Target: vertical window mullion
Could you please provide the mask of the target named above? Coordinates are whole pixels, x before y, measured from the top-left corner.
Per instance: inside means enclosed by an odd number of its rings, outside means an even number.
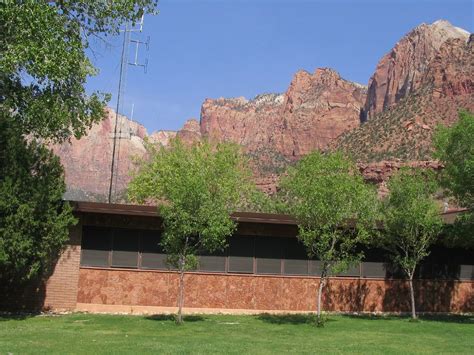
[[[283,244],[284,246],[283,239],[280,242],[280,274],[282,275],[284,274],[285,260],[285,258]]]

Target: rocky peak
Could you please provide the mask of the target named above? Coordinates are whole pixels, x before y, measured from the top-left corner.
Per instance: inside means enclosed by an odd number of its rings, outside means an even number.
[[[148,138],[150,142],[164,146],[170,145],[169,144],[171,140],[172,139],[176,137],[177,133],[176,131],[168,130],[160,130],[152,133]]]
[[[390,63],[385,62],[391,70],[380,71],[380,63],[369,91],[368,103],[377,104],[377,100],[371,102],[370,99],[378,99],[377,92],[384,96],[385,103],[391,99],[391,104],[357,129],[339,138],[335,148],[345,151],[364,161],[374,161],[400,159],[405,161],[416,160],[430,160],[433,151],[432,138],[437,124],[449,125],[457,121],[459,109],[474,111],[474,58],[473,43],[462,30],[454,29],[446,30],[447,22],[442,22],[435,25],[421,25],[415,31],[426,33],[436,32],[437,36],[449,33],[460,36],[446,39],[436,51],[432,50],[430,60],[423,62],[422,51],[417,52],[412,44],[404,47],[404,55],[395,56]],[[399,90],[401,83],[406,83],[404,92]],[[422,46],[419,42],[416,46]],[[428,48],[424,42],[424,48]],[[385,85],[379,85],[381,81]],[[384,63],[385,58],[380,62]]]
[[[365,100],[366,88],[362,85],[341,78],[338,72],[330,68],[317,68],[313,75],[305,71],[300,71],[296,73],[286,93],[285,111],[291,113],[296,109],[329,109],[339,107],[348,107],[349,103],[354,103],[353,101]],[[360,106],[356,103],[353,107],[356,111],[360,110]]]
[[[182,131],[184,130],[194,132],[200,132],[200,125],[198,120],[194,118],[190,118],[192,119],[188,119],[184,124],[181,130]]]
[[[474,93],[474,45],[472,40],[465,41],[464,38],[454,38],[446,41],[440,48],[437,54],[430,64],[425,76],[424,81],[429,83],[433,86],[433,91],[432,95],[436,98],[450,96],[462,96],[469,95]],[[470,106],[473,105],[472,100]]]
[[[430,25],[424,25],[427,29],[427,30],[437,34],[437,37],[441,40],[437,43],[440,43],[438,49],[448,38],[461,38],[465,40],[469,38],[470,34],[469,32],[459,27],[453,26],[450,22],[446,20],[441,19],[436,21]]]
[[[369,81],[367,100],[365,104],[362,119],[364,121],[372,118],[377,114],[390,107],[426,84],[423,80],[426,71],[443,44],[450,39],[458,39],[467,42],[469,38],[469,32],[454,26],[444,20],[439,20],[430,25],[421,24],[407,34],[395,45],[393,49],[380,60],[374,74]]]
[[[299,95],[299,93],[307,93],[322,88],[326,89],[337,86],[340,81],[346,81],[340,77],[338,72],[330,68],[317,68],[313,75],[304,70],[298,71],[294,76],[286,93],[287,97],[295,97]]]
[[[147,136],[146,129],[140,124],[121,115],[117,115],[112,109],[108,108],[104,119],[90,128],[85,136],[78,140],[73,138],[69,141],[53,146],[53,150],[60,158],[65,170],[65,178],[67,186],[66,198],[77,200],[98,200],[105,201],[109,186],[114,137],[116,137],[116,166],[113,191],[116,196],[120,195],[130,180],[130,173],[134,168],[133,157],[142,156],[146,153],[143,139]],[[116,135],[115,132],[115,123],[118,116]]]
[[[115,123],[117,119],[117,136],[128,137],[135,136],[142,139],[148,135],[145,127],[141,124],[135,121],[129,119],[121,114],[117,115],[115,111],[108,107],[105,110],[105,118],[101,126],[101,130],[105,130],[112,137],[115,133]],[[96,130],[91,130],[90,133],[92,134],[96,133]]]
[[[331,68],[317,68],[314,73],[314,79],[324,85],[331,85],[337,83],[341,78],[340,74],[338,72]]]
[[[266,94],[261,94],[254,97],[249,103],[254,105],[258,107],[260,106],[269,105],[279,105],[283,103],[284,99],[284,95],[282,94],[273,93],[270,93]]]
[[[298,71],[294,76],[285,94],[261,94],[250,100],[242,98],[206,100],[201,109],[201,134],[214,141],[231,141],[242,145],[258,159],[284,161],[288,159],[296,159],[314,149],[324,149],[329,142],[347,130],[355,128],[359,123],[359,112],[365,101],[366,89],[362,86],[343,79],[333,69],[319,68],[312,74],[303,70]]]
[[[200,140],[201,138],[201,130],[199,121],[193,118],[187,120],[184,124],[182,129],[177,132],[177,138],[178,138],[186,144],[192,144]]]

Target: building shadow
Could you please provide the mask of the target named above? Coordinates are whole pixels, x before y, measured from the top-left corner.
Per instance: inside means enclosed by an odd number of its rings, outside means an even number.
[[[403,315],[399,315],[377,314],[366,314],[362,313],[360,314],[341,314],[342,318],[360,319],[374,321],[388,321],[404,319],[409,319],[409,316]]]
[[[44,306],[46,295],[46,281],[43,279],[35,279],[37,280],[32,280],[27,283],[21,283],[4,284],[0,291],[2,295],[0,302],[0,311],[9,312],[16,312],[19,314],[26,312],[38,313],[41,311],[45,311]]]
[[[358,279],[352,281],[340,280],[330,280],[323,296],[323,306],[325,310],[334,311],[352,312],[375,311],[377,306],[376,302],[370,300],[369,298],[371,291],[365,280]]]
[[[467,297],[465,301],[460,307],[460,311],[464,313],[474,313],[474,291],[471,291],[471,292]]]
[[[256,316],[257,319],[267,323],[276,324],[315,324],[316,320],[316,314],[275,314],[263,313]]]
[[[449,323],[466,324],[473,325],[474,323],[474,315],[445,314],[441,314],[437,315],[433,314],[427,314],[423,315],[423,314],[419,316],[419,320],[420,319],[427,322],[438,322]]]
[[[417,316],[421,321],[432,322],[454,323],[461,324],[474,324],[474,315],[445,314],[422,314]],[[400,315],[368,314],[344,314],[341,316],[345,318],[360,319],[369,320],[373,321],[384,320],[384,321],[391,320],[411,320],[411,315]]]
[[[39,312],[29,313],[23,313],[17,312],[13,313],[9,312],[4,312],[6,313],[0,313],[0,322],[5,321],[12,321],[12,320],[16,321],[20,321],[34,317],[40,314]]]
[[[47,280],[53,275],[53,273],[60,256],[58,255],[57,257],[51,260],[45,272],[38,277],[30,280],[21,282],[17,280],[4,281],[0,281],[0,312],[14,312],[19,314],[26,313],[31,313],[36,314],[51,310],[45,307]]]
[[[474,295],[468,296],[468,299],[460,304],[453,305],[453,301],[460,302],[457,300],[453,300],[456,290],[457,281],[453,280],[420,280],[414,280],[415,301],[416,311],[421,313],[426,312],[440,312],[444,313],[457,312],[472,312],[474,309]],[[385,283],[385,291],[383,301],[383,312],[411,312],[409,284],[406,280],[387,280]]]
[[[148,320],[159,321],[176,321],[176,314],[156,314],[154,315],[147,316],[144,318]],[[196,322],[205,321],[206,319],[204,316],[200,315],[183,315],[183,321],[186,322]]]

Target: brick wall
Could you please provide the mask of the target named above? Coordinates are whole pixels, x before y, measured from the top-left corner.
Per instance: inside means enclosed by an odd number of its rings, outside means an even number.
[[[185,307],[220,310],[291,311],[314,311],[319,278],[312,277],[188,273],[185,278]],[[166,307],[175,307],[178,283],[178,274],[173,272],[88,268],[81,268],[79,274],[78,303],[85,304],[112,305],[120,306],[124,305]],[[323,298],[325,310],[351,312],[406,312],[410,311],[408,284],[402,280],[364,279],[346,278],[333,278],[330,283],[330,288]],[[418,280],[415,284],[417,295],[417,306],[419,312],[474,312],[474,281],[445,281]]]
[[[70,240],[66,248],[58,260],[50,277],[46,283],[44,304],[43,309],[64,310],[71,310],[75,309],[77,300],[81,246],[82,225],[80,221],[76,226],[72,227],[70,233]]]

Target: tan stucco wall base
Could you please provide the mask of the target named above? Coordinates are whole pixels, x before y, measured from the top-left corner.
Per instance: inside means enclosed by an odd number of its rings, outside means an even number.
[[[80,312],[95,313],[118,314],[146,315],[159,314],[173,314],[177,313],[177,307],[138,306],[124,305],[88,304],[90,303],[78,303],[76,307],[75,311]],[[183,307],[183,314],[218,314],[241,315],[252,315],[265,313],[276,314],[302,314],[309,313],[304,311],[284,310],[274,310],[224,309],[202,308],[197,308]]]

